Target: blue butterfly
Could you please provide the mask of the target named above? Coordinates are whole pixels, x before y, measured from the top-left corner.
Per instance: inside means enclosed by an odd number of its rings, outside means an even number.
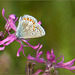
[[[36,19],[32,16],[28,15],[24,15],[23,17],[20,17],[19,22],[16,33],[16,36],[19,38],[26,38],[24,39],[29,38],[35,38],[40,37],[45,35],[45,31],[41,25],[39,24],[38,23]]]

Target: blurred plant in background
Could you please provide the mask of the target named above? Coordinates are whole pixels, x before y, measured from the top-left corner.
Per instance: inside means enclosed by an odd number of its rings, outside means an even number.
[[[1,75],[8,74],[9,70],[11,67],[11,58],[8,53],[4,52],[1,56],[0,54],[0,73]]]

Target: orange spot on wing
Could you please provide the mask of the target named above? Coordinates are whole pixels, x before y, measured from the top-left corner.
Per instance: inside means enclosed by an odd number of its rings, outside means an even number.
[[[35,24],[35,23],[36,22],[32,23]]]
[[[38,26],[37,29],[39,29]]]
[[[23,18],[23,20],[26,20],[26,18]]]
[[[30,21],[32,21],[31,18]]]
[[[34,22],[33,19],[32,22]]]
[[[33,27],[35,28],[35,24]]]
[[[34,28],[33,29],[34,31]]]
[[[29,20],[29,18],[26,19]]]

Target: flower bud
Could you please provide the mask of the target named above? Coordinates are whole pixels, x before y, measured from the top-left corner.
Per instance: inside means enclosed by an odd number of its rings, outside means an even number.
[[[3,39],[4,35],[3,36],[3,31],[1,31],[0,34],[0,41]]]
[[[30,61],[29,59],[26,63],[26,66],[25,71],[26,75],[32,75],[34,70],[34,67],[35,63]]]
[[[12,29],[9,24],[9,23],[13,23],[14,23],[14,22],[16,18],[17,17],[13,14],[9,16],[8,21],[8,22],[10,22],[5,24],[5,30],[10,32]]]

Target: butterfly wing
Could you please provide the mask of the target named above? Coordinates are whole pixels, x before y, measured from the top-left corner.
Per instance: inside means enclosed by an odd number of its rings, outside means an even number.
[[[22,16],[24,17],[20,17],[19,22],[17,29],[16,34],[18,38],[26,38],[24,39],[29,38],[35,38],[40,37],[45,35],[45,32],[41,25],[38,24],[36,19],[34,17],[27,15]]]

